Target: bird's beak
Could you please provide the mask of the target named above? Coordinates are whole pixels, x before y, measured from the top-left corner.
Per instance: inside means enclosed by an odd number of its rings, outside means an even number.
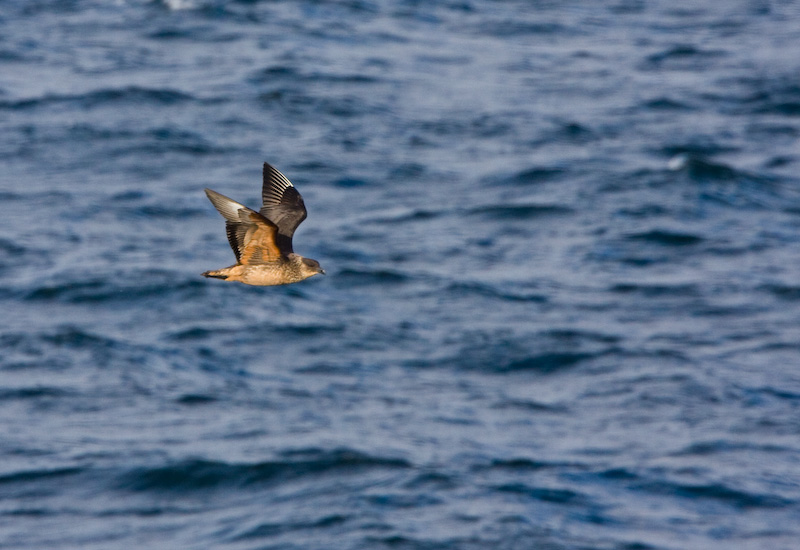
[[[321,269],[317,272],[323,275],[327,275],[326,274],[325,270],[320,268]]]

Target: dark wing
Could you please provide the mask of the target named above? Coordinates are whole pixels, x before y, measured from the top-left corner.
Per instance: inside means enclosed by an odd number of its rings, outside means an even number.
[[[205,189],[206,194],[214,206],[226,220],[226,231],[230,245],[234,252],[238,263],[248,265],[263,264],[276,261],[281,258],[281,251],[276,242],[278,227],[258,213],[210,189]]]
[[[263,169],[262,206],[260,214],[275,224],[278,229],[277,243],[284,255],[293,252],[292,245],[292,237],[297,227],[308,216],[302,197],[292,184],[283,174],[268,163],[264,163]]]

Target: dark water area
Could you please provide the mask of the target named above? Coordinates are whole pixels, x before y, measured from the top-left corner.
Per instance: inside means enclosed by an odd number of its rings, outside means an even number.
[[[431,1],[11,0],[0,3],[0,403],[0,549],[545,549],[550,550],[793,549],[800,537],[800,4],[790,1],[691,2],[435,0]],[[295,251],[320,261],[328,274],[289,287],[253,287],[200,277],[233,262],[221,218],[202,193],[205,186],[257,208],[264,160],[284,171],[303,195],[310,214],[295,236]]]

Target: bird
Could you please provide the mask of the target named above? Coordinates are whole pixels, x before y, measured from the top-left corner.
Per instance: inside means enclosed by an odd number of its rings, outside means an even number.
[[[225,218],[227,237],[236,258],[236,264],[220,269],[203,272],[202,276],[258,286],[284,285],[298,282],[318,274],[325,274],[318,261],[300,256],[293,251],[292,236],[299,225],[307,216],[307,211],[302,197],[289,180],[277,169],[265,161],[263,165],[262,208],[257,212],[213,190],[206,188],[205,193],[218,212]]]

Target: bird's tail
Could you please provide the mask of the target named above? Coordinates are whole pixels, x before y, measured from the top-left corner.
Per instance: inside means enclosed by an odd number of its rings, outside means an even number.
[[[229,276],[221,271],[207,271],[202,273],[203,276],[209,278],[216,278],[224,280],[226,280]]]

